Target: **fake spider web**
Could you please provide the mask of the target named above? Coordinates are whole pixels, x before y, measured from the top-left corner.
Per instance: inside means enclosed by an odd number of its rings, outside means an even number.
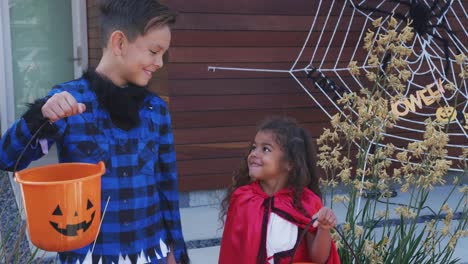
[[[288,73],[320,109],[330,118],[336,113],[344,113],[337,101],[346,93],[358,91],[367,86],[362,80],[350,75],[348,66],[351,61],[358,61],[361,71],[367,73],[370,69],[365,66],[370,54],[363,49],[363,40],[368,29],[372,28],[372,22],[382,16],[383,26],[393,12],[400,17],[411,19],[410,10],[418,4],[424,5],[423,11],[428,15],[427,28],[424,34],[415,33],[413,40],[406,46],[413,50],[411,55],[406,58],[412,76],[405,84],[405,91],[401,94],[408,98],[417,95],[417,91],[432,89],[438,90],[441,96],[439,101],[430,105],[413,105],[414,110],[400,117],[393,129],[386,132],[383,136],[403,143],[396,146],[399,151],[404,150],[400,146],[406,146],[409,142],[419,141],[425,130],[424,120],[428,118],[432,119],[441,118],[438,111],[445,110],[454,112],[447,120],[449,128],[448,132],[450,140],[447,146],[449,153],[447,159],[452,160],[454,164],[458,164],[461,150],[468,147],[468,89],[466,81],[457,76],[466,64],[457,65],[455,56],[461,53],[468,54],[468,47],[462,43],[468,43],[468,1],[414,1],[362,0],[364,1],[320,1],[314,15],[311,18],[312,22],[303,46],[296,59],[291,61],[291,69],[262,69],[219,67],[209,67],[208,70],[226,70]],[[454,92],[445,92],[442,87],[449,82],[453,84]],[[407,20],[397,19],[398,23],[396,30],[400,30],[406,25]],[[464,171],[454,166],[449,170],[456,171]],[[385,31],[385,26],[378,29]]]

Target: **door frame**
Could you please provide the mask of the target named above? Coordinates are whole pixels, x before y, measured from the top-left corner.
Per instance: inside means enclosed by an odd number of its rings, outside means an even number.
[[[74,77],[79,78],[88,67],[88,43],[87,20],[87,1],[79,0],[71,0],[72,17],[73,37],[73,48],[74,70]]]
[[[5,133],[7,129],[14,123],[15,118],[14,97],[14,86],[12,66],[11,39],[10,22],[9,1],[2,1],[0,3],[0,118],[1,134]],[[71,14],[73,33],[73,54],[74,66],[74,78],[79,78],[88,66],[88,48],[87,25],[87,6],[86,1],[80,0],[71,0]]]
[[[14,100],[10,100],[14,97],[12,64],[10,22],[9,9],[9,1],[0,1],[0,107],[1,133],[3,134],[14,121],[15,116],[14,111]]]

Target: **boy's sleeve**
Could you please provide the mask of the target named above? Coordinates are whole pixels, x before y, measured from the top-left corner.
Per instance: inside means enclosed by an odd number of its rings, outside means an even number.
[[[15,122],[7,131],[0,140],[0,170],[13,171],[18,158],[32,136],[26,123],[24,119],[22,118]],[[40,158],[43,154],[40,146],[36,139],[31,144],[25,152],[18,165],[17,170],[25,169],[32,161]]]
[[[166,105],[162,105],[160,110],[161,118],[160,128],[159,165],[159,169],[161,173],[158,184],[162,203],[161,206],[166,227],[168,231],[170,242],[172,245],[176,262],[184,264],[189,262],[187,251],[183,237],[181,225],[181,221],[179,207],[179,200],[177,176],[176,159],[170,116]]]
[[[0,139],[0,170],[13,171],[18,158],[29,142],[32,139],[31,143],[27,148],[17,166],[16,170],[21,170],[25,168],[33,161],[38,159],[44,155],[38,139],[46,139],[48,149],[54,143],[59,131],[56,125],[46,124],[36,136],[33,140],[32,137],[44,122],[49,122],[42,116],[41,109],[43,105],[53,94],[62,91],[57,86],[45,97],[36,101],[29,105],[29,109],[24,113],[22,117],[11,126]]]

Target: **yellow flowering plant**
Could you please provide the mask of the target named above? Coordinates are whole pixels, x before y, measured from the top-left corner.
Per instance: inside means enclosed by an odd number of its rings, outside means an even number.
[[[368,71],[365,75],[365,82],[369,84],[369,88],[363,88],[358,92],[345,93],[338,101],[343,111],[333,116],[331,120],[331,128],[326,128],[317,140],[318,150],[318,165],[324,172],[321,182],[325,204],[330,207],[343,206],[347,209],[344,221],[338,228],[359,259],[353,259],[353,255],[338,236],[334,234],[342,263],[456,263],[453,253],[459,237],[467,237],[468,213],[468,191],[466,186],[459,189],[461,197],[454,208],[449,208],[447,201],[457,192],[458,177],[453,181],[453,186],[438,210],[430,207],[427,202],[430,192],[436,186],[445,185],[447,172],[453,164],[447,158],[447,145],[449,141],[446,125],[433,120],[425,119],[425,132],[421,141],[410,143],[406,146],[397,147],[385,140],[384,134],[398,123],[398,117],[391,109],[392,103],[404,99],[405,83],[413,76],[405,59],[413,52],[405,45],[415,37],[409,21],[403,30],[396,31],[397,24],[395,18],[391,18],[384,24],[381,19],[373,21],[373,30],[369,30],[364,39],[364,48],[369,55],[366,61]],[[409,199],[403,203],[390,202],[396,186],[400,192],[409,194]],[[456,59],[461,66],[460,78],[467,79],[466,55],[458,55]],[[465,177],[468,170],[467,161],[468,151],[466,147],[460,158],[463,172],[460,177]],[[356,78],[361,78],[362,70],[354,60],[349,65],[349,71]],[[344,194],[334,194],[339,186],[344,187]],[[444,88],[451,88],[452,83]],[[455,212],[458,217],[454,220]],[[332,197],[329,201],[325,197]]]

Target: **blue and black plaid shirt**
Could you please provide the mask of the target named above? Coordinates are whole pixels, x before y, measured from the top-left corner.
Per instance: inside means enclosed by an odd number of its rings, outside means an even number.
[[[170,118],[166,103],[159,97],[148,93],[139,111],[140,125],[127,131],[116,127],[112,122],[108,112],[98,103],[97,96],[90,88],[88,81],[83,78],[55,86],[48,96],[67,90],[77,101],[86,104],[86,110],[82,115],[76,115],[57,121],[54,126],[59,129],[54,137],[47,138],[49,146],[56,142],[60,162],[79,162],[96,163],[102,159],[106,165],[106,171],[102,178],[102,196],[101,209],[105,206],[108,196],[110,200],[92,256],[93,263],[97,263],[101,258],[102,263],[118,263],[119,255],[134,262],[143,254],[150,263],[166,263],[165,258],[170,245],[174,246],[174,254],[177,262],[186,262],[187,254],[181,228],[178,198],[176,159]],[[19,119],[0,140],[0,169],[11,170],[17,158],[32,135],[24,119]],[[59,254],[62,262],[75,264],[78,259],[81,263],[93,245],[90,245],[78,250]],[[18,167],[22,169],[28,166],[30,162],[39,158],[43,155],[40,147],[29,147]]]

